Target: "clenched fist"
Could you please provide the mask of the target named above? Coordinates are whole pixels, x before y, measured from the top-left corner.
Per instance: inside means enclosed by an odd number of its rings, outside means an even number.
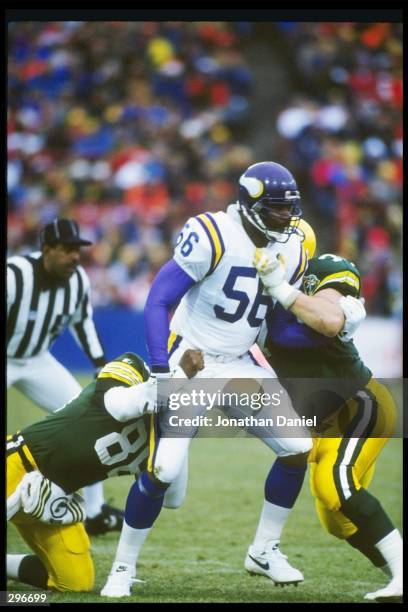
[[[266,248],[257,248],[255,252],[253,263],[268,294],[273,298],[281,303],[284,308],[289,309],[297,297],[300,291],[296,290],[286,281],[285,276],[286,270],[284,260],[281,254],[275,254]]]
[[[273,253],[266,248],[257,248],[255,254],[253,262],[264,285],[268,292],[269,293],[275,287],[281,284],[285,277],[285,266],[284,261],[281,255]]]
[[[185,373],[188,378],[192,378],[196,373],[204,368],[204,359],[203,354],[200,350],[192,349],[187,349],[184,353],[180,360],[179,364]]]

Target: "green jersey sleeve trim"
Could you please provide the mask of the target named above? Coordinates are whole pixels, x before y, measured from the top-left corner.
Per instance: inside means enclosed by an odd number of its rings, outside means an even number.
[[[317,284],[314,290],[314,293],[324,288],[334,288],[339,290],[339,286],[347,285],[350,292],[359,295],[360,291],[360,280],[356,274],[351,271],[344,270],[335,273],[324,276],[322,280]]]
[[[141,358],[132,353],[125,353],[125,354],[107,363],[100,371],[97,377],[97,380],[110,379],[129,386],[141,383],[147,380],[149,376],[149,372],[146,365]]]

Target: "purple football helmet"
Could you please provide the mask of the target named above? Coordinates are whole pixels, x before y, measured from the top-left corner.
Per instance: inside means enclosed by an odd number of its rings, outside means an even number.
[[[291,234],[295,232],[302,213],[300,206],[300,196],[296,182],[290,171],[280,164],[268,161],[251,165],[242,175],[239,180],[239,199],[240,209],[249,222],[259,230],[270,240],[281,242],[286,242]]]

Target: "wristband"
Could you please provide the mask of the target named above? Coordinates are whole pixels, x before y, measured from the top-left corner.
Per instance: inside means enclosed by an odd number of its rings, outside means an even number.
[[[299,290],[291,286],[288,282],[284,281],[278,286],[273,288],[272,296],[287,310],[291,307],[297,298],[300,293]]]

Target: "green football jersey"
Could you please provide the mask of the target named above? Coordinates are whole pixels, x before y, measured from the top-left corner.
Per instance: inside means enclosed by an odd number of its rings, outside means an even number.
[[[46,419],[24,428],[21,432],[42,474],[60,486],[68,493],[112,476],[140,473],[146,467],[149,449],[149,438],[153,416],[148,414],[125,422],[116,421],[106,410],[104,404],[104,393],[113,386],[128,386],[147,380],[150,372],[142,359],[132,353],[125,353],[104,366],[97,378],[85,387],[80,394]]]
[[[265,342],[264,352],[267,359],[279,378],[287,389],[294,402],[300,397],[303,383],[299,382],[292,383],[290,379],[334,379],[334,389],[337,385],[350,398],[369,381],[372,375],[361,359],[353,341],[343,342],[337,337],[333,338],[326,338],[320,334],[314,332],[323,342],[317,346],[300,348],[283,346],[273,341],[269,334]],[[339,256],[330,254],[325,254],[319,257],[312,258],[309,263],[302,282],[302,290],[305,294],[314,295],[321,290],[331,288],[336,290],[345,296],[350,295],[357,298],[360,296],[360,273],[354,264]],[[274,317],[273,310],[270,316]],[[307,388],[307,383],[302,390]]]
[[[304,275],[301,290],[308,295],[313,295],[320,290],[330,288],[335,289],[345,296],[350,295],[356,298],[360,297],[361,282],[360,278],[360,274],[355,264],[342,257],[331,254],[325,254],[318,257],[312,258],[308,263],[307,269]]]

